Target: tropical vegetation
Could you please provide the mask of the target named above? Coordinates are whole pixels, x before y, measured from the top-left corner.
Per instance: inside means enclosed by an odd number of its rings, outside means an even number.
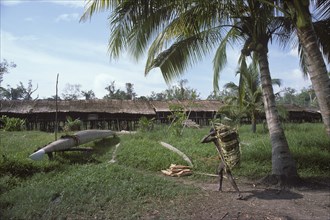
[[[256,131],[257,117],[261,115],[264,111],[261,84],[260,86],[259,74],[258,70],[256,66],[251,63],[248,68],[237,72],[237,74],[240,74],[240,78],[239,85],[237,85],[233,82],[230,82],[224,85],[224,89],[229,90],[231,95],[226,95],[224,101],[227,104],[220,109],[221,112],[232,112],[231,109],[235,109],[241,117],[244,116],[251,118],[251,129],[254,134]],[[278,79],[272,79],[272,83],[280,86],[282,82]]]

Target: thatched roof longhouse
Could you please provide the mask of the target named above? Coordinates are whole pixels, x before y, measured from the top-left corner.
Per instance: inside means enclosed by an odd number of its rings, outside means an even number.
[[[154,115],[155,113],[152,107],[149,102],[145,101],[135,100],[76,100],[72,101],[58,101],[58,112],[72,112],[91,113],[89,112],[98,113],[108,113],[119,114],[124,113],[129,114],[133,114]],[[2,100],[0,103],[0,113],[13,113],[20,114],[43,113],[52,113],[56,111],[55,101],[42,100],[30,101],[23,101],[19,100],[15,101]]]

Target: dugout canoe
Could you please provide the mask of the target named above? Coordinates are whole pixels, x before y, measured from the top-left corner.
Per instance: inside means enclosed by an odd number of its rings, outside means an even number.
[[[64,151],[73,147],[93,141],[99,139],[108,137],[115,134],[113,131],[109,130],[83,130],[85,131],[80,131],[72,135],[69,135],[63,136],[59,139],[47,145],[35,152],[29,156],[32,160],[41,160],[43,156],[47,153],[50,153],[58,151]]]

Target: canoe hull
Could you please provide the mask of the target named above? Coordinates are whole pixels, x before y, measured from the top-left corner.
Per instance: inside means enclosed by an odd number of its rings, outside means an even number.
[[[32,160],[41,160],[44,154],[46,153],[50,153],[58,151],[64,151],[64,150],[72,148],[72,147],[87,143],[101,138],[105,138],[111,136],[115,134],[113,131],[109,130],[83,130],[85,131],[80,131],[70,136],[65,136],[45,146],[29,156]]]

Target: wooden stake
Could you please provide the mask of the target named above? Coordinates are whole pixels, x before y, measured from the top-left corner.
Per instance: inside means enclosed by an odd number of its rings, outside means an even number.
[[[55,104],[56,109],[55,114],[55,141],[57,140],[58,128],[58,82],[59,74],[57,74],[56,83],[56,89]]]

